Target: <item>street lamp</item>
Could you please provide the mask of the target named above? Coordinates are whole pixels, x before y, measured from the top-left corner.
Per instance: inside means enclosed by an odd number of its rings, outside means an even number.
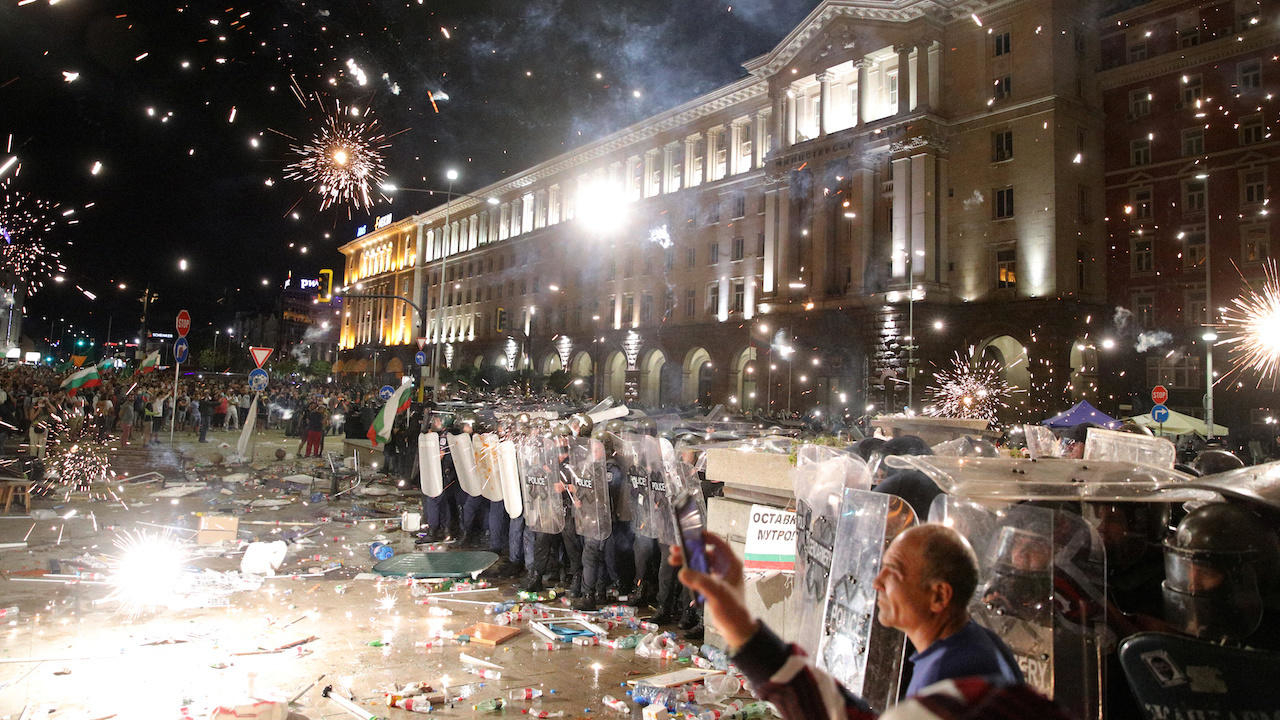
[[[1204,204],[1205,226],[1204,232],[1205,248],[1205,320],[1207,328],[1202,337],[1206,344],[1206,391],[1204,396],[1206,420],[1206,440],[1212,439],[1214,434],[1214,407],[1213,344],[1217,339],[1217,333],[1212,329],[1213,321],[1210,228],[1210,213],[1208,172],[1195,175],[1196,179],[1201,180],[1204,186]]]
[[[450,249],[448,244],[450,240],[451,208],[452,200],[456,197],[465,197],[484,200],[488,205],[495,206],[501,202],[495,197],[481,198],[475,195],[464,193],[454,193],[453,188],[454,182],[458,180],[459,174],[456,169],[449,168],[444,175],[448,183],[448,189],[444,191],[422,188],[410,188],[400,187],[390,182],[381,183],[379,187],[384,193],[413,192],[433,195],[439,193],[446,195],[444,224],[442,230],[441,244],[439,304],[436,315],[437,323],[437,356],[434,363],[437,375],[437,386],[440,385],[441,373],[444,367],[444,306],[447,264]]]

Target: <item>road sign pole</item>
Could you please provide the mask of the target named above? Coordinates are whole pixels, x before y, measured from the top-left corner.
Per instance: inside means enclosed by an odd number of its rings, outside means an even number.
[[[176,423],[178,381],[180,364],[175,358],[175,367],[173,390],[173,404],[171,413],[170,444],[172,447],[174,436],[174,431]]]

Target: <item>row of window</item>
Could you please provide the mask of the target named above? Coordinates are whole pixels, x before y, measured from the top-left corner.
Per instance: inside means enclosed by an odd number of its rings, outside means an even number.
[[[1261,209],[1268,205],[1267,190],[1267,168],[1249,168],[1238,172],[1239,202],[1241,210],[1250,211]],[[1134,221],[1148,221],[1154,219],[1154,209],[1156,205],[1156,192],[1152,186],[1139,186],[1130,189],[1130,199],[1123,212]],[[1205,211],[1206,195],[1206,182],[1204,178],[1193,177],[1181,179],[1181,210],[1183,215],[1196,215]]]
[[[1234,24],[1230,24],[1231,16],[1218,12],[1218,6],[1205,6],[1213,12],[1202,18],[1198,15],[1179,15],[1176,33],[1176,49],[1184,49],[1196,46],[1201,43],[1245,31],[1260,26],[1259,3],[1254,0],[1243,0],[1236,11]],[[1149,28],[1139,27],[1132,28],[1125,44],[1125,58],[1128,63],[1139,62],[1162,52],[1171,52],[1175,43],[1161,42],[1162,38],[1151,36],[1159,30],[1158,25]],[[1228,23],[1222,22],[1224,14]]]
[[[1266,261],[1271,257],[1269,226],[1265,223],[1240,226],[1240,249],[1239,258],[1242,263],[1257,263]],[[1180,245],[1178,256],[1183,271],[1199,271],[1204,266],[1206,250],[1205,237],[1202,229],[1180,231],[1176,237]],[[1148,235],[1134,235],[1130,241],[1130,269],[1132,275],[1151,275],[1157,272],[1155,259],[1156,239]]]
[[[1270,133],[1260,113],[1239,118],[1236,124],[1239,145],[1245,146],[1258,144],[1270,139]],[[1152,164],[1152,150],[1155,138],[1150,132],[1146,137],[1130,140],[1130,166],[1135,167]],[[1200,127],[1183,129],[1181,136],[1181,156],[1186,157],[1203,155],[1205,151],[1204,138],[1204,129]]]

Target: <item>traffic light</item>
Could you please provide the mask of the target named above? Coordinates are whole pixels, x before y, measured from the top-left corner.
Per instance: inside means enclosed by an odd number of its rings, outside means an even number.
[[[84,347],[86,343],[84,339],[77,339],[76,344],[77,347]]]
[[[501,333],[507,331],[508,319],[508,315],[505,308],[500,307],[496,309],[495,318],[495,332]]]
[[[329,269],[321,269],[318,278],[319,283],[318,290],[318,302],[330,302],[332,297],[332,286],[333,270]]]

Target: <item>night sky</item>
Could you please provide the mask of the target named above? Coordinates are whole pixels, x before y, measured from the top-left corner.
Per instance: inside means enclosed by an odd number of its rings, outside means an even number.
[[[341,272],[339,245],[354,237],[355,228],[389,211],[399,218],[442,201],[427,195],[402,193],[392,202],[376,193],[371,209],[340,201],[324,210],[312,184],[286,178],[286,167],[301,157],[290,148],[311,142],[330,114],[359,125],[372,122],[387,137],[384,162],[388,180],[403,187],[443,188],[448,166],[462,173],[454,189],[467,192],[744,76],[740,63],[771,48],[817,4],[817,0],[674,0],[490,2],[461,1],[189,3],[64,0],[0,0],[0,167],[17,157],[0,176],[0,228],[8,210],[47,203],[46,221],[13,242],[38,241],[62,253],[65,281],[49,283],[28,301],[29,335],[44,336],[42,316],[61,316],[103,339],[108,316],[114,316],[114,339],[136,325],[146,284],[159,294],[149,326],[167,325],[179,306],[191,308],[196,328],[225,323],[235,311],[270,307],[288,270],[305,277],[326,266]]]

